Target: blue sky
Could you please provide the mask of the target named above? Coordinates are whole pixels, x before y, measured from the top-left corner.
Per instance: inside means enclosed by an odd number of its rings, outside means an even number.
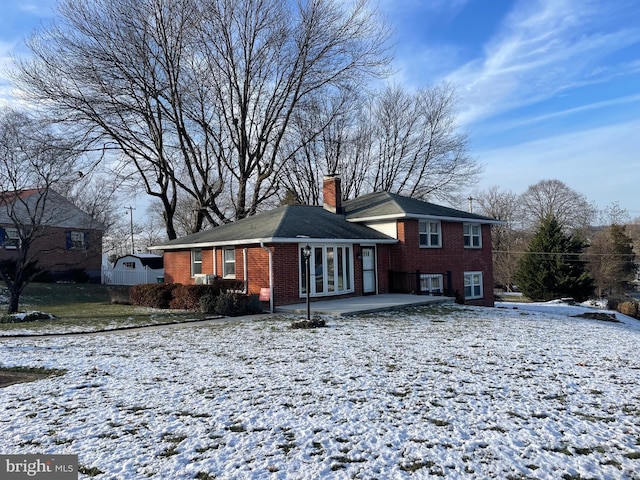
[[[631,0],[378,0],[379,7],[396,29],[395,62],[395,82],[414,89],[448,81],[456,87],[459,98],[459,124],[471,137],[471,152],[485,167],[478,189],[485,189],[495,185],[519,194],[542,179],[559,179],[602,209],[616,201],[634,217],[640,216],[640,1]],[[54,0],[4,0],[0,20],[0,69],[10,65],[9,53],[23,51],[22,40],[34,27],[50,18]],[[9,98],[10,92],[0,72],[0,99]]]

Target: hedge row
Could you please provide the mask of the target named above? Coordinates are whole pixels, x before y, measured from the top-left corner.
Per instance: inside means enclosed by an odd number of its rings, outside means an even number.
[[[237,292],[242,291],[244,285],[242,281],[221,279],[210,285],[157,284],[145,284],[132,286],[130,290],[130,303],[134,305],[163,309],[197,310],[207,312],[221,313],[221,312],[214,312],[215,308],[230,311],[233,313],[222,313],[226,315],[243,313],[248,310],[261,309],[261,304],[257,299],[251,300],[249,296]]]

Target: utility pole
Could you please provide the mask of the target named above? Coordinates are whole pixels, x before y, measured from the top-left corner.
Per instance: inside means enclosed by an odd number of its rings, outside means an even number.
[[[135,254],[134,238],[133,225],[133,210],[135,210],[135,208],[131,206],[127,207],[124,208],[129,211],[130,221],[130,226],[131,246],[131,254]]]

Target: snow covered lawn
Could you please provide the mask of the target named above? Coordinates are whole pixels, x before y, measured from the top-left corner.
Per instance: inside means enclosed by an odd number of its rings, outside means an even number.
[[[310,478],[424,478],[430,475],[451,478],[640,478],[640,323],[626,318],[622,324],[570,318],[566,309],[550,307],[547,312],[502,309],[486,309],[451,305],[349,318],[329,319],[329,329],[290,330],[290,317],[93,336],[0,340],[0,366],[18,365],[68,369],[67,375],[0,389],[0,454],[39,453],[78,454],[83,471],[104,479]]]

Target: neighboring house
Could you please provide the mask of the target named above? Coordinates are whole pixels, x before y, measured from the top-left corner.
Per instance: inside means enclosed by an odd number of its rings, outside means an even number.
[[[152,283],[156,283],[163,280],[164,275],[163,260],[162,256],[154,254],[130,254],[117,258],[113,266],[109,264],[102,266],[102,283],[106,284],[121,285],[132,285]]]
[[[310,246],[310,297],[315,300],[344,296],[354,296],[394,292],[429,293],[463,297],[468,304],[494,306],[491,242],[491,225],[501,223],[493,219],[385,192],[369,194],[342,203],[339,177],[325,177],[323,186],[324,206],[289,205],[158,245],[151,249],[164,250],[165,281],[186,284],[216,276],[244,280],[248,292],[269,292],[271,307],[303,302],[307,292],[304,248]]]
[[[71,280],[77,271],[84,271],[92,281],[100,281],[103,227],[96,224],[92,217],[59,194],[51,189],[47,191],[40,189],[32,189],[16,192],[8,192],[0,193],[0,260],[16,259],[20,245],[19,228],[36,230],[35,238],[29,249],[29,258],[37,261],[37,266],[45,271],[52,279]]]

